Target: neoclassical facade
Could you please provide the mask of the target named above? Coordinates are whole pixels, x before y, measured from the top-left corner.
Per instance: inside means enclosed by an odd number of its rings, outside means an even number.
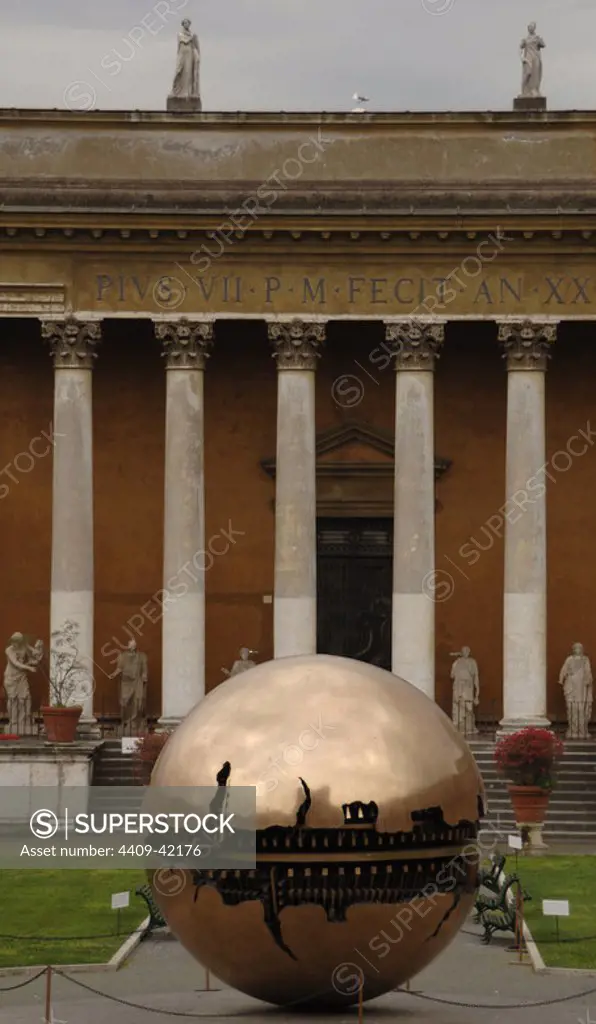
[[[596,420],[590,425],[596,367],[593,333],[596,305],[593,190],[586,161],[596,120],[593,114],[293,115],[186,115],[23,111],[0,114],[0,266],[2,455],[4,579],[0,618],[7,639],[16,629],[44,638],[68,619],[79,623],[81,652],[93,668],[96,692],[85,708],[85,720],[118,716],[116,657],[132,637],[148,655],[150,712],[166,724],[179,721],[247,644],[263,658],[319,651],[361,658],[390,668],[450,709],[450,667],[455,654],[468,644],[481,669],[480,720],[510,728],[565,718],[558,671],[573,642],[595,644],[596,584],[593,579],[591,509],[596,496]],[[43,434],[52,440],[44,457],[35,439]]]

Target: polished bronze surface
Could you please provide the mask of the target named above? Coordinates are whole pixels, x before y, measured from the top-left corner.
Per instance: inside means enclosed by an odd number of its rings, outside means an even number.
[[[213,786],[226,761],[231,765],[227,784],[257,788],[257,871],[186,871],[184,885],[156,886],[155,896],[174,933],[197,959],[227,983],[251,995],[277,1004],[347,1004],[357,998],[359,972],[363,971],[365,999],[371,998],[404,983],[443,949],[457,931],[473,903],[477,874],[474,844],[483,798],[482,783],[471,752],[442,711],[418,690],[388,672],[359,662],[324,655],[269,661],[217,687],[188,717],[164,749],[151,779],[155,786]]]

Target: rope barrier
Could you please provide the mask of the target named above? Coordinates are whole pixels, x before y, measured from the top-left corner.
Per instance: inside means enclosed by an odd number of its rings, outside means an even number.
[[[98,996],[127,1007],[141,1010],[150,1013],[156,1013],[168,1016],[190,1019],[214,1019],[236,1017],[240,1018],[254,1016],[255,1010],[251,1008],[235,1012],[211,1013],[194,1013],[156,1008],[123,999],[103,992],[54,968],[54,973],[62,978],[91,993]],[[298,1002],[291,1002],[280,1008],[290,1008],[296,1006]]]
[[[46,967],[31,978],[13,985],[0,988],[0,993],[14,991],[25,987],[30,984],[31,984],[47,974],[48,968]]]
[[[91,994],[126,1007],[164,1016],[191,1019],[216,1019],[226,1017],[242,1017],[254,1015],[253,1008],[233,1013],[226,1011],[222,1013],[196,1013],[163,1009],[149,1006],[106,993],[65,973],[59,969],[47,967],[40,971],[34,976],[14,985],[1,988],[0,993],[18,990],[25,987],[51,972],[66,981]],[[495,1003],[465,1002],[455,999],[449,999],[406,988],[394,990],[399,993],[441,1005],[455,1006],[460,1008],[504,1010],[537,1008],[582,1000],[596,993],[596,986],[575,993],[537,1001],[521,1003]],[[360,1018],[362,1013],[362,1001],[360,998],[357,1009]],[[287,1008],[297,1005],[294,1001],[281,1008]]]
[[[91,935],[35,936],[29,936],[6,934],[0,934],[0,941],[31,942],[31,943],[52,942],[89,941],[122,938],[115,932],[101,933]],[[596,933],[585,936],[570,936],[558,938],[540,938],[535,940],[537,945],[550,944],[560,945],[596,941]],[[481,933],[461,928],[458,934],[477,938],[481,938]],[[125,934],[132,936],[147,934],[148,928],[139,928]]]
[[[456,1006],[463,1008],[503,1010],[520,1009],[529,1009],[570,1002],[581,999],[596,993],[596,986],[578,993],[546,1000],[524,1003],[499,1004],[495,1003],[470,1003],[447,999],[415,991],[404,993],[413,997],[440,1004]]]
[[[471,1003],[447,999],[420,992],[403,989],[394,990],[405,995],[444,1005],[450,1005],[462,1008],[504,1010],[534,1008],[560,1004],[579,1000],[596,993],[596,986],[580,992],[551,999],[525,1003],[508,1003],[504,1004],[490,1003]],[[234,1013],[225,1012],[220,1014],[196,1013],[189,1013],[182,1011],[171,1011],[146,1006],[104,993],[54,968],[54,973],[93,994],[128,1007],[154,1013],[160,1013],[166,1016],[171,1016],[198,1019],[206,1018],[215,1019],[222,1017],[241,1017],[255,1014],[253,1009]],[[288,1008],[298,1004],[289,1002],[280,1009]]]

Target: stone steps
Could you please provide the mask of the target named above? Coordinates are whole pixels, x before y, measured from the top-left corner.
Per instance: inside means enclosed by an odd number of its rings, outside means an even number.
[[[596,838],[596,743],[575,743],[566,747],[559,771],[557,786],[551,797],[544,832],[546,838],[578,842]],[[486,741],[472,741],[470,745],[484,780],[488,807],[484,825],[489,831],[496,829],[505,836],[516,828],[506,783],[497,773],[494,761],[494,744]],[[134,758],[129,754],[123,754],[120,740],[108,740],[103,745],[94,770],[93,785],[114,788],[140,786]],[[118,798],[114,793],[114,797],[97,797],[97,810],[124,810],[136,804],[123,794]]]
[[[106,740],[103,745],[97,757],[93,775],[93,786],[110,787],[139,785],[137,764],[132,754],[122,754],[122,744],[120,740]]]
[[[584,742],[574,742],[565,746],[565,752],[559,766],[557,784],[551,796],[543,834],[547,840],[583,841],[596,838],[596,743]],[[504,834],[516,831],[516,827],[506,781],[497,774],[494,758],[494,743],[474,740],[469,743],[485,783],[487,806],[487,816],[483,824],[488,830],[489,836],[493,828]]]

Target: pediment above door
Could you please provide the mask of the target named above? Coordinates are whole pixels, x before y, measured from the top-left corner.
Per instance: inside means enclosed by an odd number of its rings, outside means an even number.
[[[394,500],[394,440],[392,435],[357,423],[347,423],[319,434],[316,440],[317,494],[317,515],[321,517],[335,517],[339,516],[392,517]],[[444,458],[435,458],[435,481],[439,480],[451,465],[451,461]],[[276,459],[263,460],[261,466],[273,480],[276,474]]]

